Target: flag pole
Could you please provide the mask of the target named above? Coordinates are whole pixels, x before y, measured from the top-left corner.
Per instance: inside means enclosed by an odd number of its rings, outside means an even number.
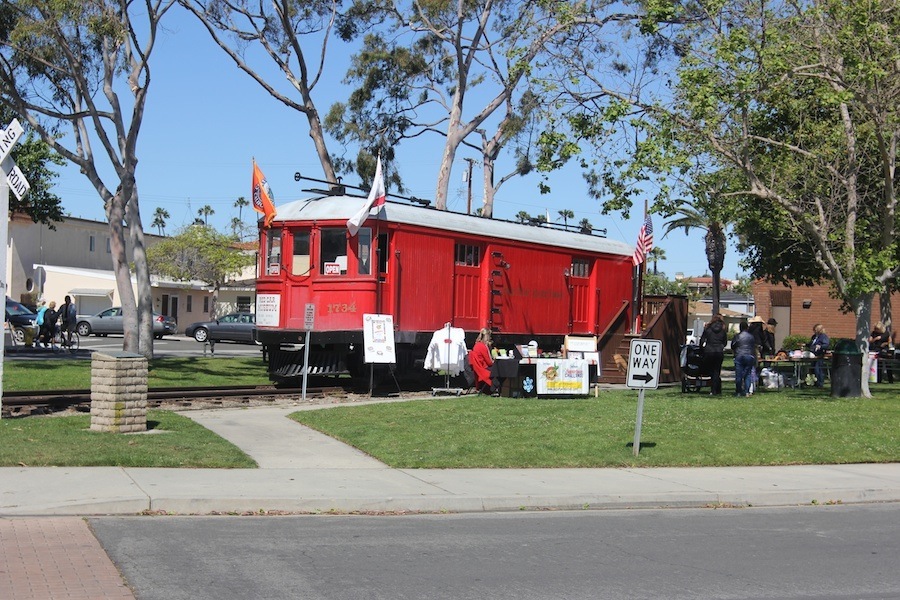
[[[643,310],[643,283],[645,266],[648,258],[644,255],[644,259],[636,266],[636,277],[632,277],[636,284],[634,295],[634,325],[633,333],[637,335],[641,334],[643,323],[642,324]],[[644,212],[642,222],[643,227],[648,214],[648,202],[645,198],[644,207]],[[641,239],[637,243],[643,243]]]

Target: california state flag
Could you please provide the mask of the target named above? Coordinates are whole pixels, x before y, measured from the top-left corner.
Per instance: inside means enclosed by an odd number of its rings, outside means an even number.
[[[377,160],[376,170],[372,185],[366,202],[356,214],[352,218],[347,221],[347,227],[351,236],[355,236],[361,226],[370,214],[373,209],[379,209],[386,204],[386,194],[382,170],[380,155]]]
[[[264,215],[264,227],[269,227],[276,215],[276,211],[273,201],[273,195],[265,177],[253,159],[252,187],[252,204],[254,209]]]

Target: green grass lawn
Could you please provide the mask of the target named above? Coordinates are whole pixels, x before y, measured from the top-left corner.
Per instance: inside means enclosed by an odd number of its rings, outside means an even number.
[[[730,383],[726,382],[726,395],[714,398],[702,393],[680,393],[680,387],[646,391],[640,454],[634,458],[632,451],[638,392],[631,390],[603,391],[597,399],[513,399],[482,397],[442,397],[395,403],[335,407],[294,414],[295,419],[355,446],[394,467],[411,468],[597,467],[822,464],[873,462],[900,462],[900,384],[871,384],[873,398],[831,399],[829,389],[763,391],[746,400],[729,397]],[[150,434],[122,434],[90,432],[88,415],[0,419],[0,466],[58,466],[252,467],[254,462],[229,443],[175,412],[149,411]],[[265,370],[259,358],[165,358],[151,362],[150,387],[267,383]],[[52,389],[82,389],[90,387],[89,361],[52,360],[4,362],[4,389]]]
[[[292,418],[350,444],[396,468],[501,468],[760,465],[825,464],[900,461],[900,386],[877,385],[872,399],[832,399],[826,391],[813,389],[761,392],[748,399],[680,393],[679,388],[646,391],[639,457],[632,452],[638,392],[630,390],[603,392],[598,399],[513,399],[478,397],[428,399],[414,402],[358,406],[343,406],[324,411],[306,411],[293,414]]]
[[[235,446],[185,417],[173,412],[152,410],[148,414],[148,432],[128,434],[90,431],[90,415],[9,418],[0,420],[0,466],[107,466],[152,467],[229,468],[255,468],[256,463]]]
[[[265,365],[260,357],[192,357],[188,358],[168,357],[150,360],[148,384],[149,388],[166,387],[244,385],[264,385],[269,383]],[[64,359],[42,360],[4,360],[3,377],[3,387],[4,391],[59,390],[89,389],[91,380],[91,362],[86,360]]]

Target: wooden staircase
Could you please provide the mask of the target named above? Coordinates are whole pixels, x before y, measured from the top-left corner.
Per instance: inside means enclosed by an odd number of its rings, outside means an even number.
[[[606,352],[602,364],[602,375],[598,381],[609,384],[626,384],[627,369],[631,340],[642,337],[640,335],[632,334],[625,334],[611,352]]]

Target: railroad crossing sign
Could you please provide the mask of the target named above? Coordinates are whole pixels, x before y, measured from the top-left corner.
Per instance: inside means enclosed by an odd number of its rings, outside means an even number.
[[[0,168],[10,188],[20,201],[30,189],[30,185],[25,177],[16,165],[10,155],[12,148],[18,140],[23,135],[23,129],[16,118],[14,119],[7,128],[0,133]]]
[[[3,177],[0,181],[0,234],[0,263],[2,269],[0,273],[0,288],[8,296],[8,283],[5,279],[5,267],[7,263],[9,197],[7,187],[13,191],[17,198],[21,200],[30,188],[27,180],[15,164],[10,154],[12,148],[22,135],[23,130],[17,119],[14,119],[5,130],[0,130],[0,168]],[[2,406],[2,388],[3,360],[5,344],[0,340],[0,406]],[[14,334],[10,329],[10,335]]]
[[[629,389],[658,389],[661,355],[661,340],[631,339],[626,384]]]

